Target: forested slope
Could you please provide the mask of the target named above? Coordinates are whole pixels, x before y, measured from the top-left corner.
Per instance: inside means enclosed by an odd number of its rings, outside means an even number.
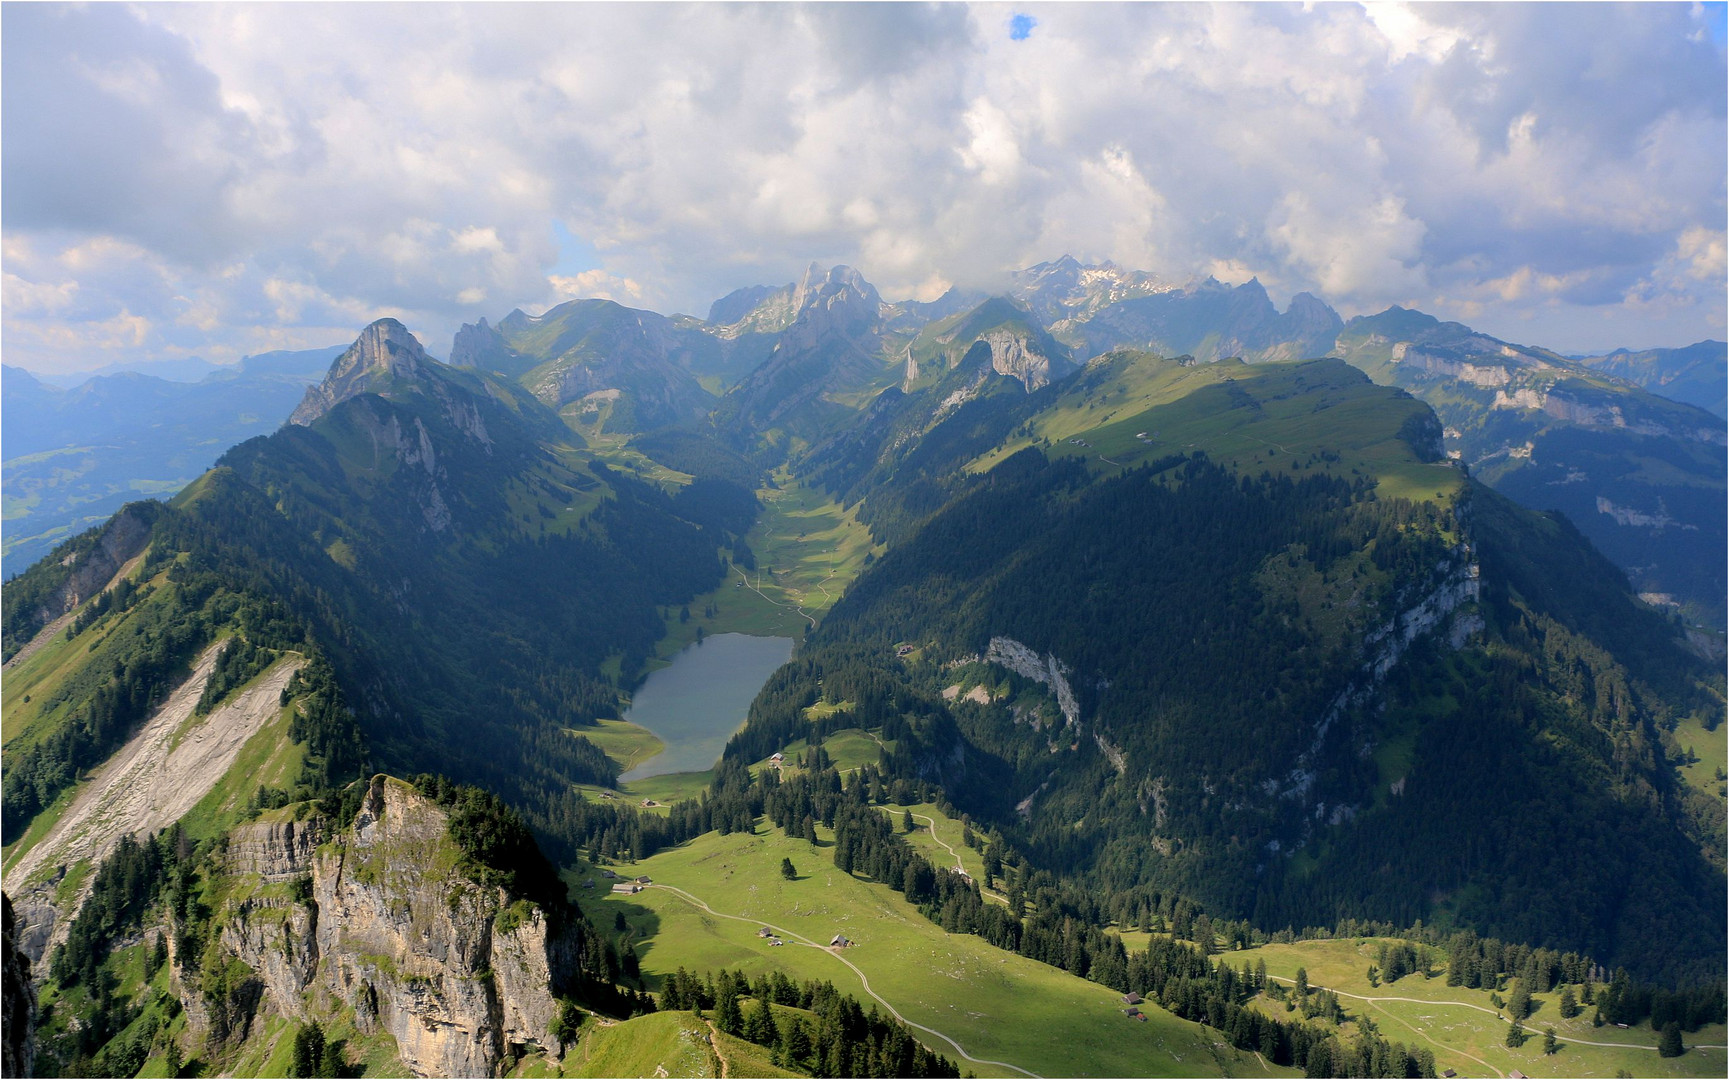
[[[829,722],[877,727],[895,742],[891,771],[940,782],[957,807],[1000,830],[1037,865],[1116,893],[1170,889],[1263,927],[1329,925],[1346,918],[1454,922],[1514,939],[1584,950],[1646,974],[1707,976],[1723,943],[1722,813],[1678,782],[1670,728],[1693,715],[1714,726],[1721,714],[1722,677],[1686,650],[1674,624],[1635,600],[1622,576],[1562,519],[1535,516],[1473,483],[1442,499],[1387,498],[1369,471],[1376,461],[1393,476],[1433,451],[1422,437],[1407,438],[1405,465],[1386,457],[1409,421],[1403,406],[1380,410],[1383,438],[1356,441],[1316,423],[1309,443],[1283,442],[1265,462],[1233,448],[1228,469],[1191,446],[1160,451],[1145,429],[1130,468],[1100,451],[1112,426],[1024,450],[972,478],[901,452],[866,496],[865,519],[889,524],[898,544],[858,580],[792,667],[770,682],[728,754],[753,761],[807,729],[804,707],[821,698],[851,711]],[[1359,379],[1361,391],[1331,380],[1206,386],[1157,410],[1226,449],[1227,414],[1266,423],[1324,401],[1359,424],[1377,422],[1347,402],[1390,394]],[[1049,409],[1027,415],[1015,438],[1057,425]],[[979,431],[960,414],[928,433],[924,445],[944,445],[947,426]],[[1081,417],[1101,402],[1094,396],[1065,407]]]

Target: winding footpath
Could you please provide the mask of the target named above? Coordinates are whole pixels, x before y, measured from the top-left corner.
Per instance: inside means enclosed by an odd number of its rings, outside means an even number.
[[[954,871],[971,879],[971,875],[965,868],[963,863],[957,852],[938,835],[935,820],[928,816],[914,813],[910,816],[916,821],[922,821],[929,827],[931,838],[946,850],[954,860]],[[979,885],[981,893],[1006,903],[1007,897],[983,885]],[[894,812],[891,807],[879,807],[887,812],[893,817]],[[873,733],[867,732],[873,739],[877,737]],[[879,746],[881,746],[881,740],[877,739]]]
[[[1043,1080],[1039,1075],[1011,1063],[979,1058],[970,1054],[953,1038],[937,1030],[907,1019],[888,1001],[872,989],[865,973],[844,956],[818,943],[770,922],[716,911],[700,898],[677,887],[655,883],[645,887],[652,889],[661,889],[715,917],[761,926],[766,925],[794,943],[817,949],[841,962],[857,975],[866,993],[878,1002],[901,1023],[934,1036],[949,1044],[960,1056],[971,1062],[1009,1069],[1036,1080]]]
[[[734,564],[733,568],[739,572],[743,580],[744,586],[754,592],[772,605],[783,608],[790,608],[800,615],[808,620],[813,628],[817,625],[817,621],[810,615],[803,610],[802,606],[796,605],[790,605],[775,601],[770,598],[757,587],[751,584],[744,570]]]
[[[1382,1002],[1400,1002],[1436,1006],[1463,1007],[1492,1015],[1499,1019],[1505,1019],[1503,1012],[1489,1007],[1476,1005],[1468,1002],[1413,998],[1398,996],[1369,996],[1349,993],[1311,983],[1311,989],[1327,990],[1339,997],[1364,1001],[1377,1005]],[[1605,1042],[1558,1036],[1562,1042],[1616,1049],[1637,1049],[1658,1051],[1658,1046],[1625,1042]],[[1690,1044],[1687,1049],[1729,1049],[1729,1044]],[[1294,979],[1268,975],[1269,979],[1283,983],[1294,983]],[[1419,1030],[1394,1015],[1413,1030]],[[1449,1052],[1464,1053],[1449,1048]]]

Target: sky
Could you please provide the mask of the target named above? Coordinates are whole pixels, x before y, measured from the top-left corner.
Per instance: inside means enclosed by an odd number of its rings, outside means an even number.
[[[396,316],[442,356],[459,324],[590,296],[695,316],[735,287],[793,281],[810,262],[853,264],[890,300],[1002,286],[1011,270],[1067,254],[1184,279],[1261,280],[1278,303],[1310,290],[1350,317],[1401,303],[1514,341],[1582,353],[1725,338],[1726,72],[1723,4],[769,5],[6,4],[0,11],[0,344],[7,363],[45,372],[346,343],[372,318]]]

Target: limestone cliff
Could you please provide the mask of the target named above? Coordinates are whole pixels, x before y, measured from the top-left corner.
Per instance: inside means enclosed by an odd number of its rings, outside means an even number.
[[[223,1045],[245,1039],[267,1013],[304,1021],[351,1014],[362,1033],[391,1035],[403,1065],[416,1076],[496,1076],[536,1048],[558,1057],[564,1048],[552,1032],[560,1006],[552,991],[575,966],[574,942],[554,930],[541,908],[473,879],[450,835],[446,812],[402,781],[375,777],[351,826],[331,834],[327,823],[317,818],[296,822],[287,811],[235,830],[228,839],[226,898],[211,923],[217,929],[193,973],[186,957],[175,956],[176,983],[197,1039],[219,1056]]]
[[[3,939],[0,943],[0,974],[4,983],[0,999],[0,1012],[3,1016],[4,1030],[0,1038],[0,1074],[9,1077],[29,1076],[33,1074],[35,1049],[36,993],[30,978],[30,961],[19,949],[15,940],[13,911],[10,898],[0,894],[0,904],[3,908]]]
[[[370,324],[350,347],[334,363],[321,384],[308,388],[305,398],[289,419],[290,424],[308,425],[348,398],[373,390],[393,377],[411,379],[422,375],[431,362],[418,340],[396,319],[384,318]]]

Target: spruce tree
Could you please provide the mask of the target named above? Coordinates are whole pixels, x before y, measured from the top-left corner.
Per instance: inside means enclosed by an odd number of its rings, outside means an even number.
[[[1515,1021],[1521,1021],[1531,1015],[1531,993],[1523,978],[1516,980],[1507,1003],[1507,1009]]]
[[[1558,1007],[1560,1016],[1565,1019],[1570,1019],[1577,1016],[1581,1010],[1572,988],[1569,986],[1562,989]]]
[[[797,876],[797,872],[795,867],[789,857],[783,857],[781,868],[781,873],[784,879],[790,881],[796,880]]]
[[[1556,1053],[1560,1047],[1559,1042],[1552,1027],[1545,1029],[1543,1049],[1545,1055],[1552,1055]]]
[[[1526,1038],[1526,1034],[1519,1021],[1513,1020],[1510,1025],[1505,1038],[1505,1045],[1510,1048],[1518,1048],[1522,1046]]]
[[[324,1035],[318,1022],[314,1021],[300,1029],[295,1035],[291,1063],[292,1075],[296,1077],[319,1077],[324,1051]]]
[[[1680,1057],[1685,1051],[1679,1023],[1675,1021],[1670,1021],[1663,1026],[1658,1046],[1660,1056],[1666,1058]]]

